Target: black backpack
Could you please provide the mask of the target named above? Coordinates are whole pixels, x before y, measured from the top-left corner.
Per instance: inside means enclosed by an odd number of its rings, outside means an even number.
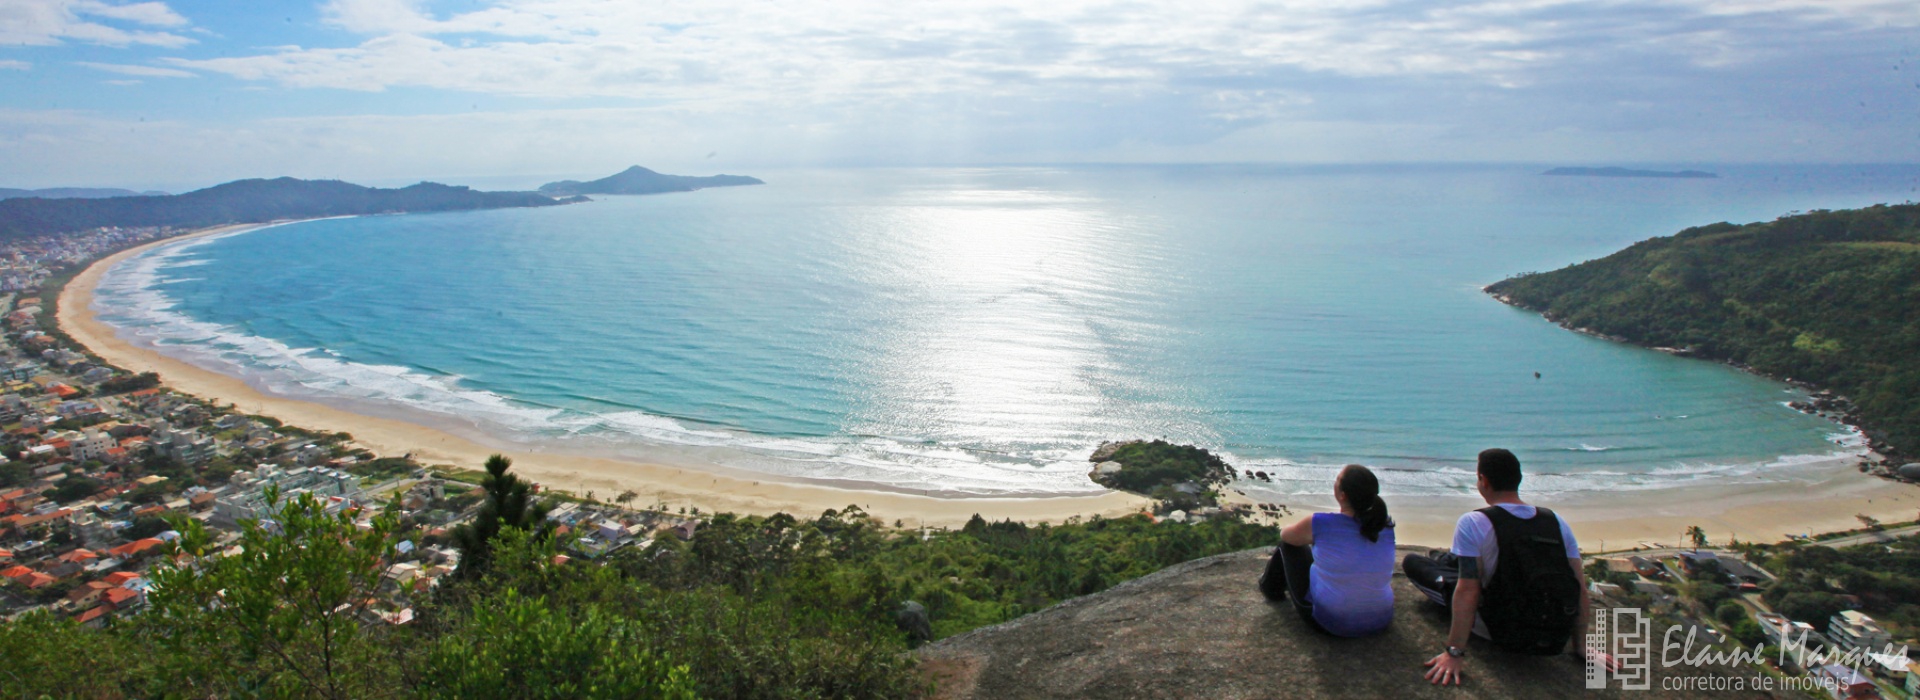
[[[1479,613],[1496,645],[1513,652],[1540,655],[1560,654],[1566,649],[1578,619],[1581,589],[1576,573],[1570,565],[1557,516],[1545,508],[1538,508],[1536,517],[1523,520],[1497,505],[1478,510],[1491,520],[1499,551],[1493,576],[1485,583]]]

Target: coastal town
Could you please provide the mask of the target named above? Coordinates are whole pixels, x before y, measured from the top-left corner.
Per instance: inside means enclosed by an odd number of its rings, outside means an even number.
[[[271,521],[277,508],[302,493],[320,499],[329,513],[347,511],[364,523],[392,504],[404,524],[393,562],[383,577],[383,600],[368,608],[368,624],[404,624],[412,619],[412,600],[459,567],[459,552],[450,542],[450,531],[469,518],[482,499],[479,472],[419,464],[406,457],[381,457],[355,446],[347,434],[309,431],[170,391],[153,374],[135,375],[104,364],[58,332],[50,305],[64,276],[113,251],[181,233],[173,229],[109,229],[0,245],[0,316],[6,323],[0,354],[0,551],[0,617],[11,619],[36,610],[54,613],[95,628],[142,610],[152,587],[146,572],[161,562],[192,564],[169,545],[181,536],[173,524],[183,517],[202,522],[225,549],[206,556],[222,556],[250,522]],[[617,507],[552,492],[554,533],[573,556],[592,559],[663,536],[691,537],[699,520],[658,510],[632,510],[628,493]]]
[[[166,229],[103,229],[70,236],[17,242],[0,249],[0,425],[0,615],[10,619],[41,610],[93,628],[141,613],[153,588],[147,572],[160,565],[193,566],[197,561],[173,546],[184,518],[199,521],[217,540],[207,558],[233,554],[246,526],[271,522],[287,499],[304,493],[366,525],[381,512],[397,512],[401,524],[393,557],[381,579],[380,597],[359,612],[365,625],[409,625],[416,605],[461,565],[451,531],[473,516],[483,500],[481,473],[448,465],[423,465],[406,456],[380,456],[356,445],[349,434],[312,431],[171,391],[154,374],[133,374],[105,364],[65,337],[55,323],[52,305],[68,275],[108,253],[184,232]],[[1837,698],[1920,697],[1920,674],[1910,673],[1906,645],[1913,641],[1913,607],[1870,576],[1769,571],[1764,561],[1798,562],[1799,552],[1751,545],[1706,549],[1701,533],[1690,548],[1652,543],[1587,559],[1591,591],[1602,605],[1642,610],[1705,644],[1808,651],[1765,656],[1755,662],[1769,673],[1799,679]],[[700,515],[634,507],[632,491],[605,502],[549,491],[551,522],[566,559],[596,560],[625,547],[645,548],[658,537],[694,538]],[[1878,547],[1902,562],[1920,556],[1915,526],[1892,528],[1869,525],[1862,533],[1785,547]],[[1883,609],[1902,616],[1898,635],[1872,616]],[[1185,513],[1166,513],[1159,520],[1186,522]]]

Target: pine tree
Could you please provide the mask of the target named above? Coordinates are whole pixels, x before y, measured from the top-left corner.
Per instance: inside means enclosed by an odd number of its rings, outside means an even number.
[[[534,500],[531,483],[509,473],[511,459],[495,453],[486,461],[485,468],[488,475],[482,483],[486,496],[472,522],[458,527],[453,534],[455,543],[462,555],[456,574],[459,578],[470,579],[484,573],[491,561],[493,541],[503,528],[525,529],[543,538],[549,531],[547,516],[553,507],[546,500]]]

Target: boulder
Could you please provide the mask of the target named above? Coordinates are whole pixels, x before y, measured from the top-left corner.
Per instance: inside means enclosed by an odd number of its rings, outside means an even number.
[[[1909,463],[1899,467],[1895,472],[1900,478],[1911,481],[1920,481],[1920,463]]]
[[[1007,622],[941,640],[915,651],[936,684],[935,697],[947,699],[1056,698],[1118,699],[1127,698],[1350,698],[1769,697],[1768,693],[1662,689],[1671,676],[1709,676],[1706,686],[1754,676],[1753,669],[1663,667],[1654,659],[1650,692],[1623,690],[1615,680],[1604,690],[1586,690],[1584,665],[1569,656],[1538,657],[1507,654],[1476,638],[1470,645],[1465,687],[1435,687],[1423,680],[1421,664],[1445,648],[1448,623],[1446,611],[1428,602],[1397,573],[1395,623],[1387,632],[1370,638],[1345,639],[1314,632],[1285,602],[1267,603],[1256,586],[1272,549],[1261,548],[1189,562]]]
[[[930,640],[933,636],[929,617],[926,608],[917,602],[909,600],[903,603],[896,613],[895,622],[900,629],[908,634],[911,644],[918,645]]]

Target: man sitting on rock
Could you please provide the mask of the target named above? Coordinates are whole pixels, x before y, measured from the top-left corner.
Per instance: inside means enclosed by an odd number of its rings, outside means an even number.
[[[1587,650],[1584,640],[1590,609],[1577,541],[1567,523],[1549,510],[1524,503],[1517,493],[1522,479],[1520,461],[1508,450],[1495,448],[1478,454],[1477,489],[1489,507],[1467,513],[1458,520],[1451,552],[1435,552],[1432,556],[1408,555],[1401,565],[1410,582],[1430,599],[1451,609],[1451,626],[1446,649],[1426,663],[1426,679],[1435,684],[1460,684],[1469,632],[1491,640],[1497,646],[1513,652],[1544,655],[1567,652],[1583,658],[1591,652],[1611,668],[1616,662],[1602,652]]]

